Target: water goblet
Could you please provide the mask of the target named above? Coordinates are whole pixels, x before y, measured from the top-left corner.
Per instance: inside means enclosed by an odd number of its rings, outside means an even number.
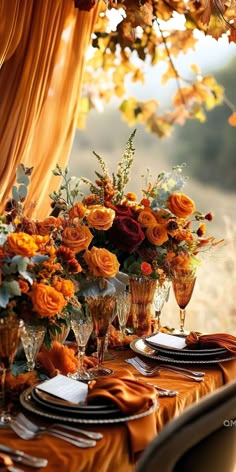
[[[89,339],[93,329],[93,323],[92,319],[88,313],[78,310],[72,312],[71,315],[70,322],[71,328],[75,336],[76,341],[78,350],[78,367],[77,372],[68,374],[68,377],[78,380],[88,380],[93,377],[85,370],[84,364],[84,360],[86,348]]]
[[[119,292],[117,295],[117,304],[116,308],[119,325],[119,329],[121,333],[121,345],[117,348],[121,349],[125,349],[128,348],[124,345],[124,341],[126,333],[126,326],[130,311],[131,303],[131,296],[130,292],[126,291],[122,291],[124,292]]]
[[[195,285],[196,279],[195,271],[189,270],[179,270],[174,273],[172,277],[172,284],[175,297],[180,309],[180,325],[179,330],[174,330],[174,334],[184,335],[190,334],[184,328],[186,313],[186,308],[191,298],[193,291]]]
[[[1,377],[1,404],[2,410],[0,416],[0,426],[11,422],[12,420],[11,414],[8,410],[6,394],[6,380],[7,374],[11,372],[12,365],[20,342],[20,333],[22,326],[22,321],[15,318],[14,317],[10,318],[7,317],[7,319],[3,318],[0,319],[0,355]]]
[[[115,293],[110,295],[98,296],[90,296],[86,297],[87,304],[91,317],[93,321],[93,329],[95,333],[97,340],[97,353],[98,365],[95,367],[88,370],[95,378],[102,376],[109,375],[113,373],[112,369],[106,368],[103,365],[104,356],[105,340],[108,329],[113,318],[114,312],[116,305],[116,297]]]
[[[155,312],[154,313],[154,332],[159,332],[161,327],[160,319],[161,315],[161,312],[165,302],[169,301],[168,300],[170,289],[170,287],[171,281],[167,278],[161,282],[157,281],[157,283],[154,296],[153,304]]]
[[[24,322],[21,332],[21,340],[25,355],[27,361],[27,365],[26,367],[28,371],[33,371],[35,367],[35,360],[43,342],[46,330],[45,326],[36,323],[36,324]]]

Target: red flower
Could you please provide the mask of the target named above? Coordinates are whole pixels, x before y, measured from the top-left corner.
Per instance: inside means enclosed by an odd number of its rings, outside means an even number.
[[[146,262],[142,262],[141,265],[141,271],[143,275],[150,275],[152,272],[152,268],[150,264]]]
[[[145,238],[145,235],[140,224],[131,218],[124,216],[118,216],[114,219],[112,227],[108,231],[108,236],[110,241],[119,249],[126,252],[131,253],[140,245]]]

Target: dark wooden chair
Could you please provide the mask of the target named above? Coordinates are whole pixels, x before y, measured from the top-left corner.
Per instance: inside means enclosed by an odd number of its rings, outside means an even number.
[[[141,455],[136,467],[136,472],[233,472],[236,468],[236,380],[234,380],[202,398],[196,403],[188,407],[176,418],[170,421],[150,444]]]

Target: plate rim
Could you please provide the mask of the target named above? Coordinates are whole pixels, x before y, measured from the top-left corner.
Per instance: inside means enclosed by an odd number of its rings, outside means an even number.
[[[139,337],[131,341],[130,346],[131,349],[138,354],[158,361],[161,362],[165,362],[170,364],[172,363],[177,364],[208,364],[206,365],[213,364],[217,364],[220,362],[225,362],[231,360],[235,360],[236,356],[235,355],[231,355],[231,356],[219,359],[210,359],[204,360],[200,358],[196,359],[180,359],[168,358],[164,356],[160,356],[154,355],[155,351],[155,350],[150,348],[149,346],[145,345],[143,337]],[[137,348],[136,343],[142,341],[146,347],[152,351],[152,353],[148,353],[141,350]]]
[[[148,347],[150,347],[156,351],[161,351],[165,353],[170,354],[177,356],[187,356],[191,357],[193,356],[197,357],[208,356],[212,356],[216,354],[223,355],[223,354],[227,354],[227,350],[224,348],[219,348],[221,347],[207,349],[199,350],[191,350],[174,348],[162,346],[162,345],[153,344],[147,339],[151,336],[146,336],[148,337],[143,338],[145,343],[147,343]]]
[[[29,387],[21,393],[20,398],[20,402],[23,407],[27,410],[37,415],[45,417],[49,419],[63,421],[71,423],[88,424],[107,424],[120,423],[124,423],[128,421],[131,421],[142,418],[151,414],[156,411],[159,406],[158,396],[156,398],[153,405],[145,411],[137,414],[126,416],[121,416],[118,418],[110,418],[98,419],[100,418],[89,419],[70,417],[64,417],[60,415],[46,412],[43,410],[38,409],[31,405],[27,404],[25,397],[29,394],[31,387]]]
[[[98,408],[99,410],[103,410],[108,409],[114,405],[111,404],[104,405],[100,404],[98,405],[94,405],[78,404],[70,404],[69,401],[67,406],[66,401],[65,399],[65,405],[61,404],[61,405],[58,403],[54,404],[52,400],[52,402],[48,401],[40,396],[41,392],[44,394],[48,395],[50,397],[51,395],[46,392],[44,392],[39,389],[37,389],[37,385],[36,385],[32,387],[31,393],[33,397],[34,401],[41,403],[39,402],[41,402],[49,407],[63,408],[63,409],[75,411],[73,410],[79,410],[83,411],[84,410],[86,411],[90,409],[92,410]],[[40,394],[37,394],[39,390]],[[58,398],[57,396],[58,400],[60,400],[59,396]]]

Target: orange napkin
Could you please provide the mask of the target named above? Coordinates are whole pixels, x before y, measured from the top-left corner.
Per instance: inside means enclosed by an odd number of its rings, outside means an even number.
[[[151,386],[136,380],[132,373],[124,369],[108,377],[102,377],[90,383],[87,399],[88,404],[99,404],[104,398],[115,403],[121,410],[127,416],[138,414],[146,411],[155,404],[157,397],[157,391]],[[156,436],[157,432],[155,412],[136,420],[131,420],[126,422],[129,434],[131,457],[131,461],[136,461],[142,451],[150,442]]]
[[[191,349],[198,348],[202,349],[207,348],[221,347],[224,348],[232,354],[236,355],[236,337],[226,333],[221,333],[202,335],[198,333],[194,332],[190,332],[190,334],[186,338],[186,343]]]
[[[206,335],[202,335],[194,332],[190,332],[190,333],[186,338],[186,343],[191,349],[198,348],[202,349],[207,348],[221,347],[226,349],[230,354],[236,355],[236,337],[226,333],[219,333]],[[218,364],[222,371],[224,383],[226,383],[232,380],[236,377],[236,359],[223,362],[219,362]]]

